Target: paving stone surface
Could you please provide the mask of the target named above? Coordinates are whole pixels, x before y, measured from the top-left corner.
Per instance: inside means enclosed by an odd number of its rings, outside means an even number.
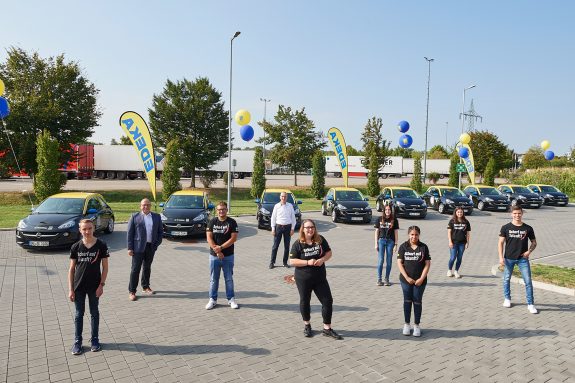
[[[526,310],[524,286],[512,285],[512,309],[501,308],[503,298],[501,280],[490,274],[491,266],[497,263],[497,238],[500,227],[511,219],[509,213],[476,212],[469,218],[472,224],[471,246],[465,253],[461,271],[463,279],[446,278],[448,253],[446,228],[449,216],[431,212],[425,220],[400,220],[400,240],[407,240],[407,226],[418,225],[422,228],[421,240],[428,244],[433,258],[429,282],[423,299],[422,338],[403,337],[402,295],[395,263],[392,268],[392,287],[376,287],[376,254],[373,248],[373,228],[368,225],[335,224],[318,213],[305,213],[303,217],[316,219],[319,229],[335,252],[327,271],[334,298],[333,326],[346,339],[337,341],[321,336],[321,306],[314,296],[312,300],[312,323],[316,336],[310,339],[304,338],[296,287],[283,281],[294,269],[267,269],[272,238],[269,232],[256,229],[255,216],[239,217],[240,239],[236,246],[235,288],[239,311],[227,307],[222,277],[218,307],[206,312],[209,282],[207,245],[204,239],[165,240],[157,253],[152,269],[152,286],[158,294],[129,302],[127,289],[130,261],[125,248],[126,224],[117,225],[115,234],[100,236],[111,246],[110,273],[100,305],[100,339],[104,348],[98,353],[90,352],[86,341],[83,356],[73,356],[69,351],[73,341],[73,304],[67,301],[67,251],[28,252],[16,246],[13,231],[0,231],[0,381],[11,382],[305,382],[575,382],[575,298],[537,289],[534,296],[540,313],[534,316]],[[526,211],[524,220],[535,228],[539,246],[533,255],[535,261],[573,266],[575,206],[558,208],[548,207]],[[89,339],[89,314],[85,315],[84,338]]]

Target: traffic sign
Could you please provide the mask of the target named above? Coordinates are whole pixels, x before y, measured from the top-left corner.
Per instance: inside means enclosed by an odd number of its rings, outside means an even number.
[[[465,164],[459,163],[457,164],[456,165],[456,171],[460,173],[465,172],[466,172],[466,168]]]

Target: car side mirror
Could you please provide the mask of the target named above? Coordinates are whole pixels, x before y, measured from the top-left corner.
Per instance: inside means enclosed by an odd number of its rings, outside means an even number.
[[[211,210],[212,210],[216,207],[215,206],[213,203],[209,203],[208,205],[208,209]]]
[[[333,201],[334,200],[333,196],[328,196],[327,199],[329,201]]]
[[[369,201],[369,200],[366,196],[363,200],[365,201]]]
[[[164,204],[163,202],[159,204],[159,207],[164,207],[165,206],[165,202]]]
[[[98,212],[98,210],[94,208],[91,208],[87,210],[87,214],[94,214]]]
[[[258,198],[257,197],[254,201],[254,203],[259,204],[260,203],[260,199]]]
[[[297,200],[297,204],[299,205],[303,203],[301,200]]]

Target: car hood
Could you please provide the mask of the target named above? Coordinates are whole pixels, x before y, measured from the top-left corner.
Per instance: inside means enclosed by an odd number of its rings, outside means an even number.
[[[484,198],[489,198],[495,201],[500,201],[504,200],[506,201],[508,200],[507,196],[501,195],[481,195],[480,197]]]
[[[539,194],[533,193],[513,193],[518,196],[523,196],[527,198],[539,198]]]
[[[447,199],[449,199],[455,202],[470,202],[469,198],[464,196],[453,196],[455,197],[449,196],[445,196],[442,198]]]
[[[540,195],[544,196],[546,195],[550,195],[556,197],[566,197],[566,194],[561,192],[541,192]]]
[[[39,230],[43,229],[45,230],[52,226],[56,228],[59,226],[72,219],[76,219],[77,220],[81,218],[81,215],[75,214],[31,214],[24,219],[28,227],[25,229]]]
[[[198,216],[198,215],[206,211],[203,208],[199,209],[187,209],[169,208],[163,210],[162,213],[164,216],[170,220],[180,222],[186,222],[186,219],[191,220]]]
[[[345,206],[345,207],[350,209],[357,208],[366,208],[369,206],[368,202],[364,201],[337,201],[337,205],[338,204]]]
[[[422,205],[424,202],[425,201],[419,198],[395,198],[395,200],[405,204],[414,205]]]

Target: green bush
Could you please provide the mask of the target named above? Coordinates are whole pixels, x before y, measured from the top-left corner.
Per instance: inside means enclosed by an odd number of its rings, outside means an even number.
[[[421,180],[422,174],[421,156],[420,154],[416,154],[415,156],[414,154],[414,171],[410,186],[413,189],[418,193],[421,193],[423,188],[422,179]]]
[[[436,184],[440,177],[439,173],[435,172],[431,172],[427,174],[428,181],[429,180],[432,184]]]
[[[264,190],[266,185],[265,170],[265,165],[263,155],[263,151],[261,147],[257,147],[254,154],[253,172],[252,173],[251,196],[254,198],[259,198]]]
[[[179,144],[176,138],[167,143],[166,154],[164,161],[164,168],[161,175],[161,180],[163,185],[162,194],[163,201],[167,201],[168,199],[173,193],[182,189],[180,182],[181,175],[180,166],[181,166],[179,156]]]
[[[201,173],[200,177],[199,177],[202,184],[206,189],[211,187],[210,186],[217,180],[217,172],[212,170],[206,170]]]
[[[313,195],[317,200],[322,199],[326,192],[325,187],[325,178],[326,174],[325,165],[325,158],[322,152],[318,151],[313,157],[312,166],[312,171],[313,175],[311,189]]]
[[[34,178],[34,192],[38,200],[41,201],[48,197],[61,191],[67,180],[65,175],[58,170],[60,166],[59,161],[59,143],[51,137],[49,131],[45,130],[38,135],[36,142],[38,171]]]
[[[519,173],[514,179],[513,181],[524,185],[529,184],[549,184],[555,186],[572,198],[575,198],[575,169],[571,168],[544,168],[527,172]]]

